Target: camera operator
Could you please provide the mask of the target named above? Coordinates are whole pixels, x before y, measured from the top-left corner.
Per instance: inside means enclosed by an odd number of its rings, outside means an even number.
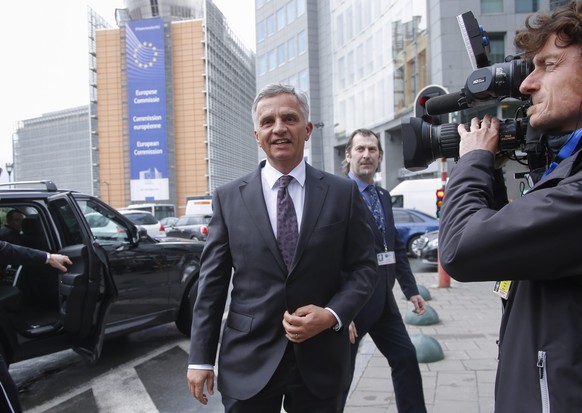
[[[463,124],[457,128],[460,135],[459,161],[451,173],[443,208],[439,244],[441,265],[454,278],[460,281],[492,281],[513,280],[502,284],[501,293],[506,289],[500,335],[498,368],[495,389],[495,413],[550,412],[565,412],[580,411],[582,403],[582,260],[578,248],[582,226],[582,153],[581,149],[582,122],[582,1],[573,1],[549,14],[538,14],[527,19],[523,30],[516,35],[515,46],[533,59],[534,69],[520,85],[520,91],[531,97],[532,105],[528,110],[529,124],[541,132],[548,153],[547,171],[526,195],[499,208],[495,204],[497,183],[501,175],[496,160],[499,138],[499,120],[486,115],[482,121],[477,118],[472,119],[469,132]]]

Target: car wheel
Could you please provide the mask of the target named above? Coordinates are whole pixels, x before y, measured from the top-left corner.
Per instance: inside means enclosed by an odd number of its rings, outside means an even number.
[[[193,306],[196,301],[198,289],[198,282],[199,280],[197,275],[190,288],[187,294],[185,294],[181,304],[177,319],[175,323],[178,329],[181,333],[187,337],[191,336],[192,315],[193,311]]]
[[[419,235],[415,235],[410,238],[407,249],[408,250],[408,254],[414,257],[420,257],[422,246],[421,236]]]

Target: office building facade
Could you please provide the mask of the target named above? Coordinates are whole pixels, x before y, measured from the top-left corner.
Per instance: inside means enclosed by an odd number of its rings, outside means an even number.
[[[211,195],[215,188],[254,169],[259,161],[253,141],[253,129],[250,111],[255,92],[255,54],[244,46],[230,30],[223,14],[210,0],[166,1],[127,0],[125,10],[117,10],[118,28],[98,29],[94,31],[95,75],[95,97],[92,116],[97,121],[96,156],[99,167],[95,181],[103,195],[108,190],[112,205],[122,207],[132,203],[159,202],[176,204],[179,214],[184,214],[187,197]]]

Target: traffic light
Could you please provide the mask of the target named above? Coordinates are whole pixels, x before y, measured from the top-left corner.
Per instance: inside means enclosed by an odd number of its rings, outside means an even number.
[[[441,188],[436,190],[436,218],[440,218],[441,213],[441,209],[443,202],[445,193],[445,189]]]
[[[437,85],[430,85],[425,87],[417,94],[415,102],[414,115],[433,125],[437,125],[449,123],[450,116],[448,113],[436,116],[432,116],[427,113],[426,106],[426,102],[431,98],[448,94],[448,91],[444,87]]]

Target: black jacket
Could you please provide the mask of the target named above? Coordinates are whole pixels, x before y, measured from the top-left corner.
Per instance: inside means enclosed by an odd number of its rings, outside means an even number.
[[[463,156],[453,170],[447,185],[439,236],[439,253],[442,266],[454,278],[461,281],[514,280],[501,321],[498,370],[495,391],[495,412],[500,413],[528,413],[547,412],[542,407],[545,402],[555,412],[579,411],[582,400],[582,261],[579,250],[582,221],[582,157],[580,150],[559,164],[557,168],[524,196],[496,211],[493,207],[494,164],[493,155],[485,151],[474,151]]]

